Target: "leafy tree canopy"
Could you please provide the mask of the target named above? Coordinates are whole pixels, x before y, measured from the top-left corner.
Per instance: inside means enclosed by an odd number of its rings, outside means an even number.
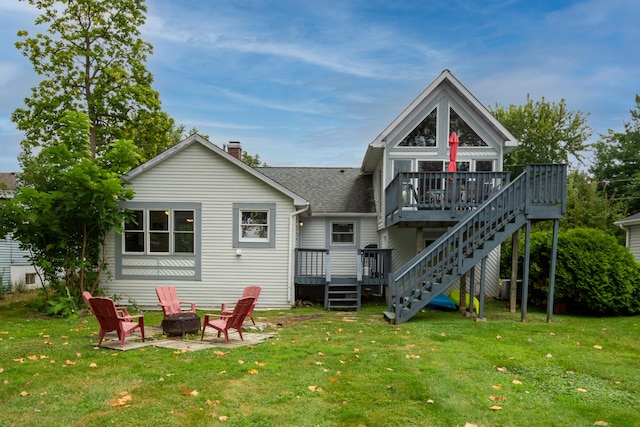
[[[494,116],[520,141],[520,146],[515,150],[505,155],[504,162],[505,168],[515,173],[521,172],[527,163],[570,163],[570,155],[582,163],[582,153],[586,148],[585,143],[592,134],[591,128],[586,125],[587,116],[579,111],[573,112],[567,110],[566,103],[564,99],[557,103],[546,101],[544,97],[539,101],[534,102],[528,94],[526,105],[519,106],[511,105],[505,108],[497,104],[489,109]]]
[[[19,31],[16,46],[31,62],[35,71],[42,79],[25,100],[25,106],[15,110],[11,118],[24,133],[23,151],[20,157],[27,181],[35,147],[58,143],[60,120],[68,110],[85,112],[90,121],[90,151],[94,157],[101,154],[101,148],[118,139],[130,139],[136,141],[141,160],[144,161],[162,152],[171,145],[170,133],[173,128],[173,120],[161,110],[159,96],[151,87],[153,77],[144,64],[152,49],[151,45],[140,39],[140,27],[144,24],[147,9],[143,0],[23,0],[42,11],[35,21],[36,25],[47,27],[46,31],[31,35],[26,31]]]
[[[631,110],[631,121],[625,123],[623,132],[608,131],[607,135],[600,135],[600,139],[593,145],[595,157],[591,172],[598,181],[601,190],[609,197],[623,204],[627,215],[634,214],[640,212],[640,95],[636,94],[635,99],[635,109]]]
[[[5,233],[11,232],[21,243],[21,247],[30,252],[32,261],[43,275],[55,295],[64,297],[79,297],[84,290],[96,291],[105,264],[104,251],[107,233],[113,229],[119,230],[126,214],[119,206],[119,202],[132,199],[133,191],[125,188],[121,176],[137,163],[137,156],[133,142],[125,140],[117,140],[105,147],[102,156],[94,159],[91,152],[90,134],[91,124],[85,113],[67,112],[63,117],[55,135],[58,144],[44,146],[35,157],[39,166],[31,171],[34,185],[21,187],[13,198],[0,205],[0,232]]]

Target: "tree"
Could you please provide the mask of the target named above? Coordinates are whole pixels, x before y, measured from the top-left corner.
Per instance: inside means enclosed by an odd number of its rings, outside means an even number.
[[[90,140],[91,124],[85,113],[67,112],[63,117],[55,139],[60,143],[46,146],[35,157],[41,166],[31,171],[35,185],[20,188],[14,198],[8,200],[0,206],[0,233],[12,232],[15,238],[21,242],[21,247],[30,252],[31,260],[39,269],[55,295],[64,301],[77,299],[85,289],[94,293],[99,283],[105,263],[105,240],[108,232],[114,229],[119,230],[126,216],[125,211],[119,207],[119,202],[132,199],[133,191],[126,188],[121,176],[132,168],[137,162],[135,147],[131,141],[117,140],[105,147],[102,156],[93,159]],[[57,313],[68,306],[52,299]]]
[[[567,110],[566,103],[563,98],[558,104],[546,101],[544,97],[539,101],[534,102],[528,94],[525,106],[511,105],[505,108],[497,104],[493,108],[489,107],[491,112],[520,142],[519,148],[505,155],[504,162],[505,168],[515,174],[521,172],[527,163],[570,163],[570,156],[575,157],[578,162],[582,162],[582,152],[586,148],[585,143],[592,134],[591,128],[586,125],[586,118],[581,111],[571,112]]]
[[[11,119],[25,135],[20,158],[25,173],[22,178],[28,180],[30,167],[33,159],[34,148],[57,143],[54,135],[66,110],[83,111],[90,119],[90,149],[92,156],[100,155],[101,147],[107,147],[112,140],[129,139],[136,141],[141,160],[145,161],[162,152],[172,144],[170,133],[174,125],[172,119],[161,110],[159,96],[151,87],[153,76],[144,65],[147,57],[152,51],[152,46],[140,39],[140,28],[144,23],[147,9],[143,0],[20,0],[37,7],[42,13],[34,23],[48,27],[47,31],[31,37],[27,31],[19,31],[16,46],[32,63],[34,71],[44,78],[25,100],[25,107],[15,109]]]
[[[252,167],[269,167],[266,163],[261,161],[260,158],[259,154],[256,154],[252,155],[245,151],[243,151],[242,154],[242,162]]]
[[[616,132],[610,129],[607,135],[600,135],[600,139],[593,145],[594,151],[594,163],[590,170],[599,183],[600,190],[610,198],[623,204],[628,215],[640,212],[640,95],[636,94],[635,98],[636,108],[630,111],[632,121],[624,123],[624,132]]]
[[[624,244],[624,234],[620,228],[614,225],[614,222],[623,218],[622,209],[621,204],[609,199],[600,192],[596,181],[589,177],[586,173],[577,171],[571,171],[568,176],[567,193],[567,211],[564,217],[560,221],[561,228],[565,230],[573,228],[584,228],[597,229],[605,232],[610,235],[617,236],[621,244]],[[547,229],[552,225],[547,224]]]
[[[555,296],[557,302],[566,302],[570,308],[591,314],[605,315],[616,314],[634,314],[640,312],[640,265],[634,258],[629,249],[622,245],[612,236],[600,230],[585,228],[576,228],[559,233],[558,238],[558,250],[556,271]],[[531,234],[531,274],[530,279],[534,286],[532,293],[535,297],[541,290],[545,298],[548,292],[548,287],[552,233],[549,231]]]

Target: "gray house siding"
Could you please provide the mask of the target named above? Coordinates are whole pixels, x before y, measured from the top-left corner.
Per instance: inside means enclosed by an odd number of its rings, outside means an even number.
[[[628,226],[628,246],[630,250],[634,256],[637,261],[640,262],[640,224],[638,225]]]
[[[218,308],[221,302],[237,300],[245,286],[258,285],[263,288],[257,308],[289,307],[292,302],[291,266],[292,234],[297,219],[291,215],[295,210],[292,199],[248,173],[228,159],[199,144],[192,144],[168,159],[155,165],[132,179],[131,184],[136,193],[132,205],[143,203],[200,206],[200,225],[196,237],[196,253],[192,256],[197,272],[189,278],[162,278],[157,274],[151,274],[146,277],[126,278],[114,270],[123,259],[122,252],[117,250],[117,241],[123,237],[115,233],[108,241],[109,263],[112,275],[117,278],[107,283],[108,293],[119,295],[123,302],[131,300],[144,307],[157,307],[156,286],[170,284],[176,287],[181,300],[197,302],[199,308]],[[233,216],[239,206],[264,206],[274,208],[269,226],[274,230],[268,247],[238,246]],[[166,263],[176,262],[177,257],[166,255]],[[189,269],[186,259],[181,268]]]

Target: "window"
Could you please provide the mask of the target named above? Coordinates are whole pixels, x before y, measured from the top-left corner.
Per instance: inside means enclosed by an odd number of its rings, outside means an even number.
[[[25,276],[25,285],[35,285],[36,283],[36,273],[26,273]]]
[[[276,203],[234,203],[233,208],[232,231],[233,229],[232,244],[234,248],[274,248],[276,235]]]
[[[124,225],[124,253],[152,254],[193,254],[195,250],[195,215],[194,210],[152,209],[133,210],[131,215]]]
[[[418,164],[418,170],[421,172],[441,172],[444,170],[443,167],[443,162],[441,161],[419,161]]]
[[[483,141],[473,129],[457,114],[453,108],[450,108],[449,134],[452,132],[456,132],[459,139],[459,147],[488,147],[487,143]]]
[[[398,144],[399,146],[412,147],[418,146],[423,147],[436,147],[436,136],[437,108],[434,108],[416,128]]]
[[[353,222],[342,222],[338,223],[334,222],[335,223],[331,223],[331,243],[340,245],[341,244],[346,244],[353,245],[355,241],[355,227]]]
[[[476,166],[475,170],[478,172],[489,172],[493,171],[493,160],[476,160]]]
[[[240,241],[255,242],[261,242],[268,241],[269,237],[269,210],[239,210],[240,218]]]
[[[395,177],[398,173],[403,172],[411,172],[412,162],[411,160],[393,160],[393,164],[394,168],[393,177]]]

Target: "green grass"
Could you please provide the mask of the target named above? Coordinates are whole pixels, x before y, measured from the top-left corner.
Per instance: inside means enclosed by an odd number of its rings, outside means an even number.
[[[267,323],[276,336],[262,344],[226,350],[222,358],[212,350],[184,353],[153,347],[123,352],[92,347],[99,324],[92,316],[73,319],[47,318],[29,310],[29,294],[15,300],[9,294],[0,304],[0,395],[3,399],[0,426],[104,426],[108,425],[209,426],[464,426],[466,422],[481,426],[592,426],[599,420],[614,426],[640,425],[637,408],[640,403],[640,362],[639,317],[592,318],[555,315],[550,325],[543,314],[529,311],[527,324],[519,321],[519,313],[509,313],[501,301],[486,304],[487,323],[475,322],[458,313],[424,312],[402,325],[388,325],[381,314],[385,307],[372,302],[356,313],[327,312],[317,307],[255,313],[259,321]],[[160,325],[161,312],[146,312],[145,324]]]

